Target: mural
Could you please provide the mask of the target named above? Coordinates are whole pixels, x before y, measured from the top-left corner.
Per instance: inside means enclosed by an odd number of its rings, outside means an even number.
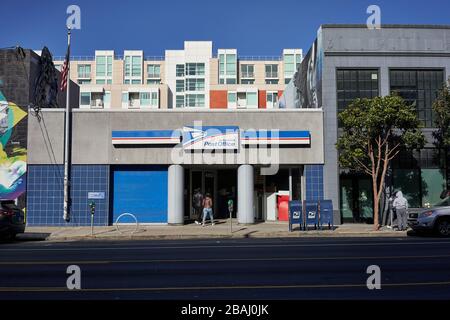
[[[323,60],[322,37],[321,29],[318,30],[317,37],[312,46],[304,58],[293,78],[286,87],[285,91],[279,102],[279,108],[322,108],[322,66]]]
[[[2,92],[0,90],[0,200],[12,200],[16,199],[26,191],[26,158],[27,156],[25,147],[17,147],[16,143],[10,140],[13,134],[14,129],[17,125],[20,122],[26,118],[27,113],[12,102],[8,102]]]

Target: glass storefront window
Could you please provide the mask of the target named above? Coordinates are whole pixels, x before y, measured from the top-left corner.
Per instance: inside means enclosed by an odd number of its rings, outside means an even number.
[[[438,91],[442,86],[444,82],[444,70],[439,70],[391,69],[390,72],[390,88],[391,92],[396,92],[405,99],[407,103],[415,105],[417,112],[419,118],[426,127],[434,127],[434,113],[432,110],[432,105],[437,96]]]

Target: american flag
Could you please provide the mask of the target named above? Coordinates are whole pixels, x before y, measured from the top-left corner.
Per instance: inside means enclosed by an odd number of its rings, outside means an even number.
[[[68,47],[64,63],[61,70],[61,80],[60,89],[61,91],[65,91],[67,87],[68,77],[69,68],[70,52],[70,45],[68,45]]]

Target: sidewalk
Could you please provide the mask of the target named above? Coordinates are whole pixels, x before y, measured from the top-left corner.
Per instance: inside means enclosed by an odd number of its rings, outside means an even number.
[[[315,230],[312,228],[307,231],[300,231],[297,225],[293,232],[288,232],[288,224],[285,222],[265,222],[252,225],[238,225],[236,220],[233,218],[232,233],[229,220],[219,220],[213,227],[209,224],[205,227],[194,224],[189,224],[180,226],[158,225],[139,225],[136,233],[136,225],[120,225],[118,231],[116,226],[94,227],[94,236],[91,236],[91,227],[27,227],[25,234],[17,236],[19,238],[25,239],[41,238],[41,240],[59,241],[78,240],[90,240],[94,239],[103,240],[127,240],[164,239],[238,238],[270,238],[293,237],[367,237],[376,236],[401,237],[406,236],[406,232],[402,232],[394,231],[385,227],[378,231],[373,231],[373,226],[365,224],[348,224],[335,226],[335,230]]]

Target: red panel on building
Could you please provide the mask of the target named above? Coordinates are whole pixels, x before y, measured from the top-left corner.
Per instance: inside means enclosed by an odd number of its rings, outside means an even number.
[[[227,91],[225,90],[211,90],[210,93],[210,108],[213,109],[227,109],[228,104],[227,97]]]
[[[266,106],[266,91],[264,90],[259,90],[258,94],[259,96],[259,103],[258,101],[259,106],[257,107],[261,108],[264,108],[265,110]]]

